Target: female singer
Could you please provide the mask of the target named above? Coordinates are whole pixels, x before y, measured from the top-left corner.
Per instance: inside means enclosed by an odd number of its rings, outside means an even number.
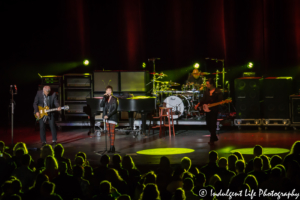
[[[100,104],[100,107],[104,107],[103,112],[103,117],[106,121],[106,128],[109,134],[110,138],[110,150],[107,152],[111,153],[115,153],[114,140],[115,142],[115,127],[118,123],[118,115],[117,111],[118,107],[118,99],[114,96],[113,95],[113,87],[108,85],[106,88],[106,93],[104,94],[103,99]]]

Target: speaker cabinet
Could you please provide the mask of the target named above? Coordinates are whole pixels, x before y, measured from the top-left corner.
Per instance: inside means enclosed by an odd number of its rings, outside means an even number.
[[[266,119],[289,119],[289,97],[292,93],[293,90],[292,85],[292,78],[288,77],[269,77],[264,79],[263,94],[264,106],[263,113],[263,117]]]
[[[291,95],[290,98],[290,109],[291,123],[294,124],[300,124],[300,95]]]
[[[239,119],[256,119],[261,118],[260,101],[261,103],[261,92],[262,78],[260,77],[242,77],[244,78],[239,78],[235,79],[235,92],[236,114],[236,118]]]

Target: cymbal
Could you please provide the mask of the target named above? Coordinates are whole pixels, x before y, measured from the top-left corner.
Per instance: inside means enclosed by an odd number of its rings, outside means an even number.
[[[215,72],[217,73],[211,73],[215,75],[218,74],[222,74],[223,72]],[[225,73],[226,73],[228,72],[224,72]]]
[[[210,75],[212,73],[206,72],[202,72],[199,74],[204,75]]]
[[[170,82],[168,81],[161,81],[162,84],[168,84]]]
[[[180,84],[175,82],[170,82],[170,85],[173,86],[180,86]]]
[[[153,73],[149,73],[156,76],[169,76],[163,73],[157,73],[151,72]]]

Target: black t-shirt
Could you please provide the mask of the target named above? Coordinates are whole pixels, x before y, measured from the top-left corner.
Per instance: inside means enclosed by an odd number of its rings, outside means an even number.
[[[206,104],[210,104],[222,101],[223,99],[223,95],[220,89],[216,88],[214,92],[213,92],[211,97],[210,95],[210,89],[207,89],[204,93],[203,97],[200,101],[200,105]],[[217,106],[209,108],[211,111],[218,112],[219,108],[220,107]]]
[[[191,75],[187,78],[189,79],[186,81],[191,83],[192,81],[195,85],[196,83],[199,84],[203,84],[203,82],[202,77],[198,77],[196,80],[193,75]]]

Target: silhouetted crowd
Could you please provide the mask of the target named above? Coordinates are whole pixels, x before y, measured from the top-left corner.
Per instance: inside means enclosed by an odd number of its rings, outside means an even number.
[[[89,164],[86,154],[82,152],[77,153],[72,163],[70,159],[64,157],[64,147],[58,143],[54,148],[50,145],[45,145],[41,150],[39,159],[34,162],[28,151],[25,143],[19,142],[13,147],[13,155],[7,154],[4,142],[0,142],[0,172],[1,195],[0,200],[108,200],[165,200],[234,199],[297,199],[300,191],[300,141],[295,142],[291,148],[290,153],[283,158],[276,154],[270,157],[263,154],[263,148],[257,144],[253,149],[253,158],[246,163],[241,153],[236,152],[228,156],[219,158],[217,151],[209,151],[209,162],[199,169],[193,166],[190,158],[183,157],[179,166],[173,168],[166,156],[161,157],[158,168],[145,174],[141,174],[131,157],[127,155],[122,158],[119,154],[114,154],[111,159],[108,155],[101,156],[99,166],[93,168]]]

